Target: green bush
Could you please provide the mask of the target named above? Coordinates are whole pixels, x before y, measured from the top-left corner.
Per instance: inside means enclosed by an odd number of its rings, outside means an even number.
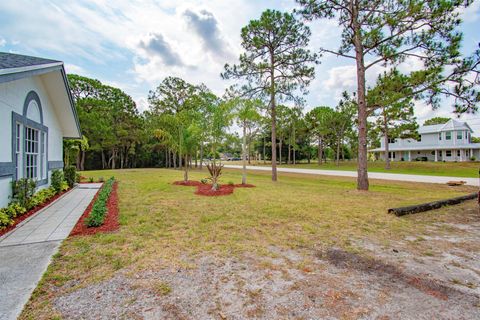
[[[88,227],[96,227],[101,226],[104,222],[107,211],[106,205],[109,197],[112,190],[114,181],[114,177],[113,177],[106,181],[101,189],[89,215],[86,219],[85,222]]]
[[[13,219],[24,214],[27,210],[26,208],[17,203],[10,203],[8,207],[0,209],[3,213],[4,213],[11,219]]]
[[[14,221],[14,217],[15,218],[22,215],[27,212],[26,208],[23,207],[17,203],[11,203],[8,207],[0,209],[0,230],[5,228],[11,225],[13,225]]]
[[[14,222],[14,220],[8,216],[8,215],[5,211],[4,213],[4,209],[0,209],[0,230],[1,230],[13,224]]]
[[[63,179],[61,186],[61,191],[65,191],[69,189],[69,187],[68,183],[64,180]]]
[[[56,190],[52,187],[48,188],[46,188],[41,190],[34,194],[34,195],[31,200],[32,207],[34,207],[43,204],[53,197],[56,193]]]
[[[76,181],[76,170],[75,166],[68,166],[64,168],[64,177],[69,187],[72,188],[74,185]]]
[[[51,178],[51,187],[53,187],[56,193],[60,193],[62,190],[62,183],[64,180],[64,178],[63,171],[59,170],[60,169],[56,169],[52,171]]]
[[[27,209],[32,208],[31,199],[35,191],[36,186],[36,182],[31,179],[23,178],[12,182],[12,202],[18,203],[23,207]]]

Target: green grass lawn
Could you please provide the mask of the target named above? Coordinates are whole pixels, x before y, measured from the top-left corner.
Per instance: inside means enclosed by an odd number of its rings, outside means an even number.
[[[428,227],[446,217],[448,213],[442,210],[400,218],[387,214],[389,208],[456,196],[472,192],[473,188],[383,181],[372,181],[370,192],[360,192],[355,189],[355,179],[291,174],[281,174],[277,183],[270,181],[270,172],[257,172],[249,174],[247,182],[255,184],[256,188],[235,189],[234,194],[221,197],[206,197],[194,195],[195,188],[172,185],[173,181],[182,179],[183,173],[179,171],[160,169],[133,169],[129,170],[83,172],[82,176],[107,178],[114,175],[119,182],[120,230],[114,233],[69,238],[64,242],[45,276],[22,315],[24,319],[36,319],[51,316],[53,299],[58,295],[109,277],[119,270],[129,272],[184,264],[182,257],[208,254],[221,255],[238,255],[246,252],[259,255],[268,254],[270,245],[285,248],[317,248],[334,246],[354,251],[358,250],[357,241],[368,240],[387,246],[391,243],[408,235],[428,234]],[[239,183],[241,179],[239,170],[227,170],[221,179],[223,183],[233,182]],[[197,180],[206,176],[206,172],[193,171],[190,178]]]
[[[412,174],[438,176],[465,177],[479,177],[480,162],[396,162],[392,162],[390,171],[385,169],[385,162],[382,161],[368,162],[368,172],[382,172],[406,174]],[[332,160],[319,166],[314,160],[309,164],[303,162],[295,165],[287,165],[283,164],[278,167],[286,167],[312,169],[357,171],[357,163],[354,161],[341,161],[338,167]],[[251,165],[257,165],[261,166],[265,165],[262,161],[252,161]],[[235,164],[240,165],[242,161],[237,161],[233,162],[224,162],[228,164]],[[267,165],[271,165],[267,161]]]

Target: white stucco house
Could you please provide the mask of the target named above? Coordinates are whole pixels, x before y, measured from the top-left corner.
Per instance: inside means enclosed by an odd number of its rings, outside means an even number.
[[[417,130],[420,136],[420,140],[410,139],[391,139],[388,145],[389,149],[389,158],[393,161],[413,161],[417,160],[440,161],[468,161],[473,157],[480,160],[480,143],[471,143],[471,135],[473,131],[468,123],[450,119],[447,123],[443,124],[422,126]],[[385,139],[382,138],[380,148],[372,149],[368,151],[375,153],[381,159],[385,160],[384,154],[385,150]]]
[[[24,177],[35,179],[39,188],[50,185],[50,176],[52,169],[63,168],[63,138],[81,138],[80,126],[64,69],[63,62],[40,58],[0,52],[0,202],[0,208],[8,204],[11,193],[11,181]]]

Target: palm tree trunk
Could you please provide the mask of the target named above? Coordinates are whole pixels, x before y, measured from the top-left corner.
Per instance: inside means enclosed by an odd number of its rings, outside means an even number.
[[[188,180],[188,172],[189,168],[188,161],[188,155],[185,155],[184,168],[184,181],[187,182]]]
[[[244,122],[243,128],[243,132],[242,151],[242,167],[243,165],[242,172],[242,184],[246,184],[246,125]]]
[[[204,147],[203,142],[202,140],[200,147],[200,170],[204,169],[203,168],[203,163],[204,151]]]

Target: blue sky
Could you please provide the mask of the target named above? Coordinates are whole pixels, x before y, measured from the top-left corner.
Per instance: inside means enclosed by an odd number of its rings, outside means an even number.
[[[252,19],[258,18],[263,10],[270,8],[286,11],[292,10],[296,5],[293,0],[239,0],[235,1],[213,0],[183,1],[179,0],[143,1],[120,0],[114,1],[103,0],[87,1],[21,0],[0,0],[0,51],[32,55],[65,61],[67,71],[99,79],[103,82],[121,88],[135,99],[140,110],[147,108],[146,98],[150,89],[154,89],[167,75],[178,76],[194,84],[204,83],[219,95],[230,83],[222,80],[219,75],[226,62],[235,63],[241,50],[240,41],[240,29]],[[354,91],[356,81],[355,68],[351,60],[325,55],[316,69],[316,78],[310,87],[305,110],[318,105],[335,106],[343,90]],[[340,31],[334,20],[309,23],[312,30],[311,48],[316,50],[320,47],[338,48]],[[480,41],[480,1],[477,0],[473,5],[462,13],[465,53],[471,52]],[[434,116],[453,116],[450,101],[444,101],[441,108],[435,111],[423,103],[416,103],[416,114],[419,122]],[[464,115],[461,119],[467,119],[476,132],[480,136],[480,115]],[[413,60],[402,65],[404,71],[413,70],[419,66]],[[381,70],[373,68],[367,75],[367,81],[373,81]]]

